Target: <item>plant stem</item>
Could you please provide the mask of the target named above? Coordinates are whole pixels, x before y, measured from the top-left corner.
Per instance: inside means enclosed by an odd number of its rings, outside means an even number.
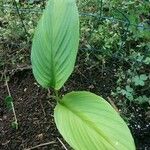
[[[11,102],[13,114],[14,114],[14,118],[15,122],[14,120],[15,126],[15,128],[18,129],[18,124],[17,117],[15,111],[14,105],[13,102]]]
[[[58,103],[60,100],[59,94],[57,89],[56,91],[54,88],[55,95],[56,97],[55,98]]]
[[[17,3],[16,0],[14,0],[15,7],[19,17],[22,24],[22,26],[24,30],[24,32],[25,32],[28,37],[29,35],[29,33],[28,33],[23,20],[22,17],[22,15],[21,14]]]
[[[99,18],[102,19],[102,15],[103,7],[103,2],[104,1],[100,0],[100,4],[99,8],[100,6],[100,11]]]

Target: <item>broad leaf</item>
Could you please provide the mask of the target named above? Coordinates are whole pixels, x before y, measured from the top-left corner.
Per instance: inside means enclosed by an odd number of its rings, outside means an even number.
[[[44,87],[52,87],[56,89],[60,89],[68,78],[72,72],[74,67],[78,47],[79,39],[79,22],[78,11],[76,5],[75,0],[49,0],[49,1],[46,8],[43,13],[43,15],[37,27],[34,37],[32,46],[31,59],[33,71],[33,73],[38,83],[40,84]]]
[[[126,124],[116,111],[109,105],[110,104],[100,97],[92,93],[88,92],[71,92],[63,97],[62,101],[61,101],[57,105],[54,112],[54,116],[57,127],[60,132],[66,141],[76,150],[135,150],[134,142],[130,132]]]

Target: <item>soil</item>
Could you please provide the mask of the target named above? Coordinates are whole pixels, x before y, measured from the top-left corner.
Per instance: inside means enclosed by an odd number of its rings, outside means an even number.
[[[62,138],[56,128],[53,118],[53,112],[56,102],[49,98],[49,94],[47,90],[41,88],[36,82],[32,74],[31,70],[22,71],[18,71],[11,76],[10,77],[9,85],[10,91],[14,100],[14,104],[19,124],[18,130],[16,130],[11,127],[11,123],[13,120],[13,116],[11,111],[8,111],[4,102],[5,97],[8,95],[6,86],[5,86],[4,82],[0,82],[0,150],[22,150],[33,147],[39,144],[44,143],[51,142],[49,145],[43,146],[35,149],[44,150],[61,150],[65,149],[60,140],[64,143],[68,149],[71,149]],[[106,98],[110,95],[111,90],[115,84],[115,79],[114,75],[116,66],[111,67],[107,67],[103,70],[94,67],[85,69],[83,67],[82,62],[80,62],[81,65],[76,66],[75,70],[73,74],[69,80],[63,88],[62,92],[65,93],[68,91],[77,90],[86,90],[91,91]],[[131,122],[129,122],[129,126],[136,142],[137,150],[150,150],[150,134],[150,124],[146,120],[145,113],[145,109],[143,109],[137,105],[129,104],[130,110],[128,113],[134,114]],[[96,80],[92,79],[95,78]]]
[[[47,146],[38,149],[48,149],[57,150],[55,149],[61,150],[63,149],[62,145],[59,142],[57,138],[61,138],[55,126],[53,119],[53,110],[55,106],[55,102],[51,100],[48,100],[47,93],[47,91],[40,88],[39,87],[35,82],[33,77],[30,72],[22,72],[16,74],[11,79],[9,83],[9,87],[13,98],[14,100],[14,104],[19,124],[19,128],[20,129],[16,130],[11,127],[11,123],[13,120],[12,111],[8,111],[4,103],[4,98],[8,95],[7,92],[6,86],[2,82],[0,87],[1,91],[1,98],[0,102],[1,106],[1,117],[0,128],[1,126],[0,143],[1,143],[0,148],[2,150],[21,150],[23,149],[32,147],[42,143],[50,142],[54,142],[53,143]]]

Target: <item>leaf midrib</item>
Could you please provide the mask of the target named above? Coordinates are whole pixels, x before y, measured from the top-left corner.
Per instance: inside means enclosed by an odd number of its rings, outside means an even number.
[[[71,112],[76,116],[82,120],[87,126],[96,132],[101,136],[104,138],[102,139],[105,139],[114,149],[115,150],[116,150],[116,148],[109,140],[104,134],[101,130],[96,127],[93,122],[89,121],[89,119],[84,115],[80,113],[75,110],[69,108],[65,103],[62,102],[60,103],[59,104],[67,109]],[[86,118],[88,119],[83,119]]]

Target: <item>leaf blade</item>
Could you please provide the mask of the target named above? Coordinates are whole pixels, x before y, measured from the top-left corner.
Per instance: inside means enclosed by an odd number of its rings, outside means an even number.
[[[64,138],[74,149],[78,150],[87,149],[85,150],[113,149],[119,149],[126,150],[130,149],[133,150],[135,149],[133,140],[129,130],[124,122],[121,118],[108,103],[98,96],[89,92],[72,92],[66,95],[65,95],[61,103],[57,105],[54,112],[54,116],[57,127]]]
[[[31,59],[33,71],[34,76],[38,83],[47,88],[50,87],[57,89],[57,90],[61,88],[65,82],[69,77],[73,70],[75,62],[78,49],[79,39],[79,18],[78,11],[76,5],[75,0],[49,0],[48,4],[38,25],[33,40],[31,55]]]

